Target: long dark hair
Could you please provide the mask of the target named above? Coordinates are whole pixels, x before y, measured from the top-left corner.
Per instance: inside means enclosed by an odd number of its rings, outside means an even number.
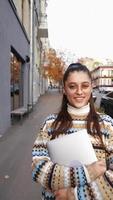
[[[67,110],[67,106],[68,102],[67,98],[65,94],[63,94],[62,102],[60,112],[59,112],[57,117],[52,126],[53,130],[52,139],[53,139],[57,136],[62,133],[65,133],[68,129],[72,127],[72,118],[68,112]],[[88,115],[86,121],[87,119],[87,129],[88,133],[94,136],[98,136],[101,140],[102,144],[102,138],[100,130],[99,120],[99,116],[95,109],[93,98],[91,93],[91,95],[89,101],[90,107],[90,111]],[[92,81],[92,79],[91,74],[88,68],[84,65],[80,63],[73,63],[69,65],[69,66],[65,72],[63,78],[63,83],[65,86],[65,83],[70,73],[77,71],[77,72],[81,71],[87,74],[91,81]]]

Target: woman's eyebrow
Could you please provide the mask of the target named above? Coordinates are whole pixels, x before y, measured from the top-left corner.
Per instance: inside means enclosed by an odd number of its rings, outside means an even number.
[[[92,82],[86,81],[79,83],[81,84],[85,83],[90,84]],[[69,82],[69,84],[78,84],[78,82]]]

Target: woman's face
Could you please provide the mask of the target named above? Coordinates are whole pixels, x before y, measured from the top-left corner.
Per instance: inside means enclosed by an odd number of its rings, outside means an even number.
[[[64,85],[64,93],[67,97],[69,104],[73,106],[73,107],[80,108],[86,105],[87,105],[88,102],[90,98],[92,90],[92,86],[91,81],[87,73],[86,73],[82,71],[76,72],[78,71],[73,71],[75,72],[70,72],[70,73]]]

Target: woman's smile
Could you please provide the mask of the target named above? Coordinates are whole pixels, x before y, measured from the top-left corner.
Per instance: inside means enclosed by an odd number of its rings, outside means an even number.
[[[74,99],[78,101],[82,101],[85,97],[74,97]]]

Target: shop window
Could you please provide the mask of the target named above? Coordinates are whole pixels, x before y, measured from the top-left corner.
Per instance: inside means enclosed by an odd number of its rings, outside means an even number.
[[[18,56],[11,52],[11,60],[10,65],[11,77],[10,86],[11,102],[11,110],[13,110],[18,108],[22,106],[23,104],[23,79],[22,66],[22,62],[20,58]]]

